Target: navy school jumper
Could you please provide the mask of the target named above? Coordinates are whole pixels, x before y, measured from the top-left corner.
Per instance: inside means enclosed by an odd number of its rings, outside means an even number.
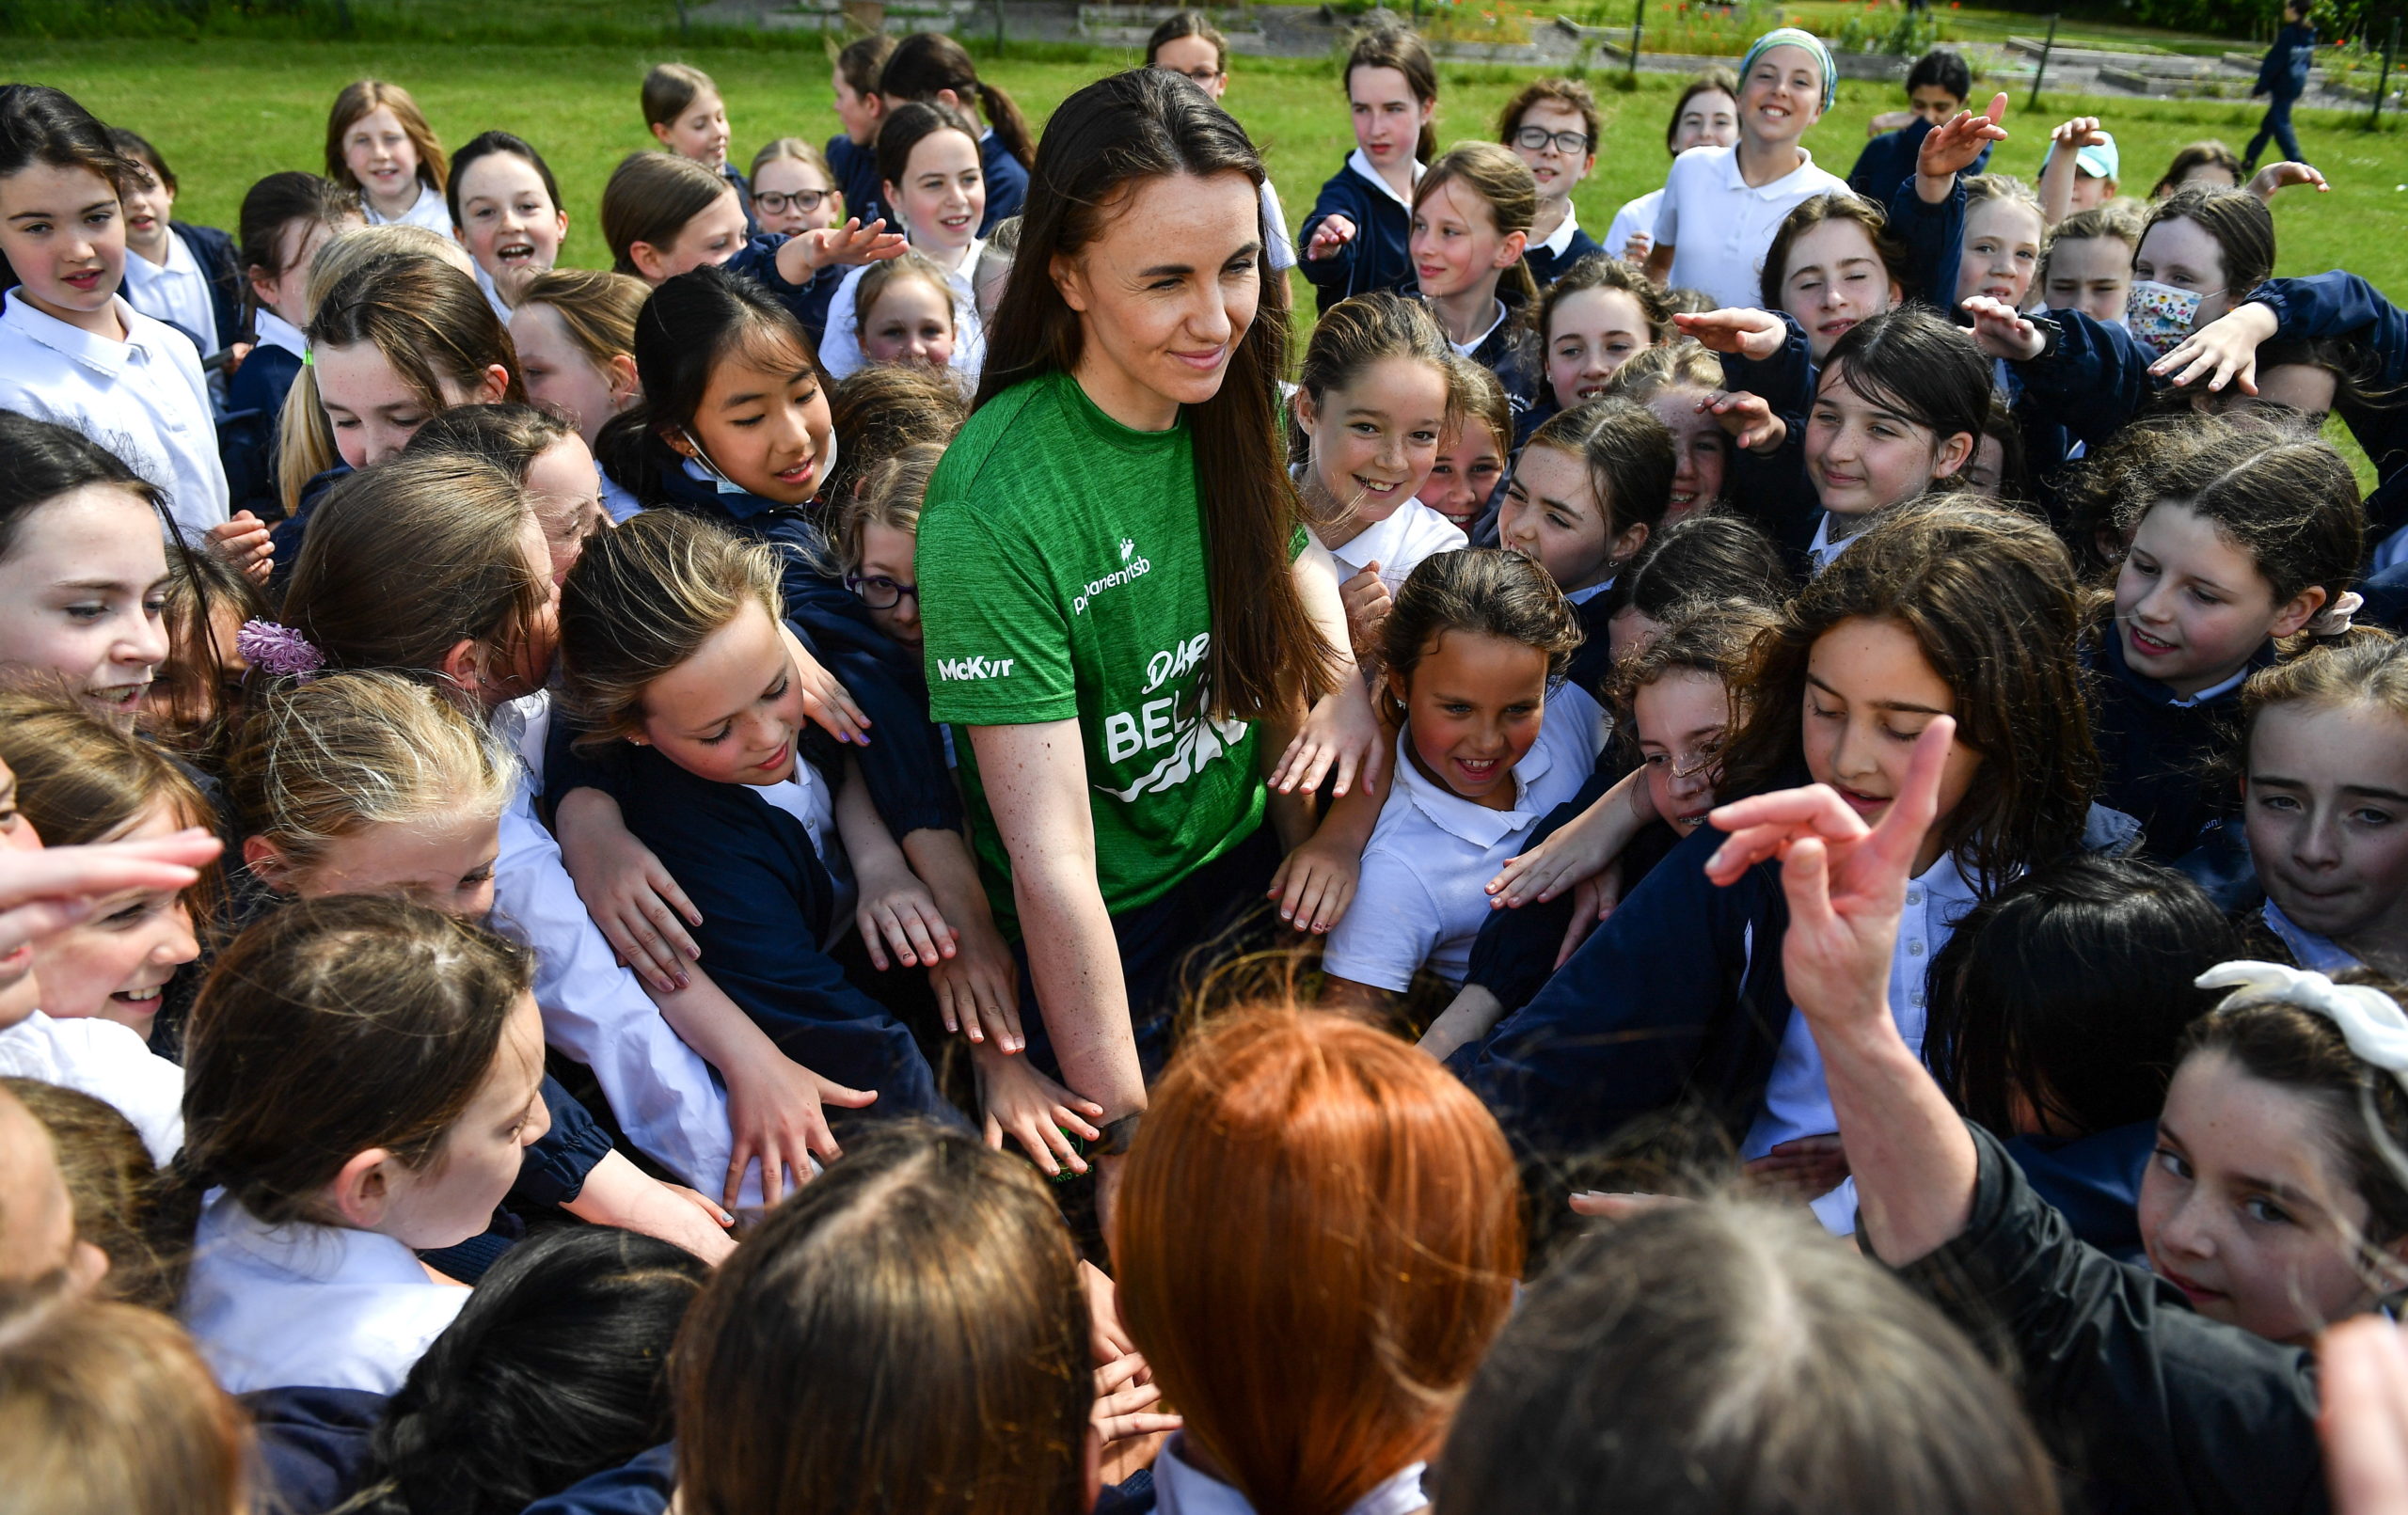
[[[1404,293],[1418,291],[1418,277],[1409,253],[1410,212],[1381,183],[1372,182],[1349,159],[1323,186],[1311,211],[1297,233],[1295,245],[1301,270],[1316,291],[1321,313],[1349,296],[1384,291]],[[1354,238],[1320,260],[1307,260],[1304,254],[1322,221],[1333,214],[1345,215],[1357,229]]]
[[[1604,250],[1583,229],[1576,228],[1562,253],[1559,255],[1550,252],[1534,240],[1528,245],[1523,260],[1542,292],[1564,272],[1585,257]]]
[[[244,283],[240,273],[234,238],[218,228],[171,221],[169,229],[191,252],[208,282],[217,344],[221,351],[248,338],[244,310]]]
[[[986,192],[985,212],[976,235],[988,236],[997,222],[1022,213],[1029,184],[1029,169],[1009,152],[999,134],[989,127],[978,143]]]
[[[2306,277],[2269,279],[2243,302],[2266,305],[2277,317],[2276,339],[2347,339],[2371,355],[2377,368],[2372,386],[2380,391],[2397,391],[2408,379],[2408,314],[2358,275],[2337,270]],[[2376,469],[2379,482],[2365,499],[2370,545],[2408,524],[2408,405],[2398,403],[2365,405],[2342,402],[2336,410]]]
[[[601,787],[618,802],[628,832],[653,851],[688,894],[704,919],[692,931],[709,977],[793,1060],[839,1083],[879,1092],[878,1101],[863,1111],[828,1111],[837,1129],[869,1121],[922,1116],[958,1123],[907,1026],[847,978],[843,969],[819,947],[834,924],[837,887],[801,822],[745,784],[717,782],[689,773],[652,748],[625,744]],[[547,789],[588,775],[554,772]]]
[[[835,187],[843,194],[846,217],[858,218],[864,227],[886,213],[881,203],[882,181],[878,170],[874,147],[865,147],[854,143],[841,132],[828,140],[824,153],[835,179]]]
[[[879,816],[898,842],[919,829],[961,830],[965,816],[938,727],[928,719],[925,665],[919,655],[879,632],[861,598],[817,567],[829,555],[814,514],[746,493],[721,493],[714,482],[693,479],[681,457],[654,436],[642,442],[643,479],[619,481],[650,506],[689,511],[778,549],[786,623],[809,652],[836,676],[871,721],[868,746],[853,750]],[[572,761],[562,772],[570,781],[555,794],[593,780]],[[547,766],[559,762],[558,742]]]
[[[264,344],[254,347],[227,385],[227,413],[218,421],[219,450],[230,486],[230,512],[250,511],[263,520],[276,520],[283,512],[277,483],[276,459],[281,412],[288,393],[303,367],[302,358],[282,347]]]
[[[2144,839],[2143,857],[2168,864],[2193,851],[2209,824],[2238,812],[2238,795],[2217,784],[2213,769],[2236,738],[2241,686],[2194,705],[2180,705],[2168,686],[2130,668],[2120,637],[2111,623],[2084,648],[2083,662],[2093,676],[2093,731],[2103,772],[2098,801],[2140,821]],[[2273,665],[2276,650],[2270,640],[2249,660],[2248,672]]]

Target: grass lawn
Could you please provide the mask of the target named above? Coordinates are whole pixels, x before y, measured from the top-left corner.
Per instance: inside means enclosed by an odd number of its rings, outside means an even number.
[[[207,37],[78,42],[13,39],[6,74],[59,86],[105,119],[139,130],[166,154],[182,182],[180,217],[231,229],[244,189],[272,170],[322,167],[325,108],[343,83],[369,74],[405,83],[448,144],[497,127],[518,133],[543,150],[562,184],[571,225],[564,264],[608,266],[597,229],[598,197],[610,168],[626,152],[652,147],[636,104],[639,81],[650,63],[678,55],[712,73],[727,96],[740,166],[762,142],[787,134],[822,141],[836,129],[823,55],[782,39],[752,45],[381,43]],[[2291,190],[2276,201],[2280,274],[2303,274],[2343,266],[2408,295],[2408,131],[2362,132],[2362,117],[2303,110],[2297,119],[2304,145],[2335,185],[2329,196]],[[1227,103],[1260,143],[1293,227],[1307,213],[1320,182],[1339,168],[1353,142],[1333,67],[1327,60],[1238,59]],[[2207,136],[2242,146],[2258,117],[2245,103],[2154,102],[2051,95],[2036,117],[2017,106],[2006,118],[2015,136],[1993,159],[2004,171],[2036,174],[2050,125],[2074,114],[2099,114],[2118,137],[2128,192],[2145,195],[2178,145]],[[1682,80],[1642,72],[1626,92],[1618,74],[1593,78],[1607,118],[1595,172],[1575,197],[1582,225],[1601,235],[1620,204],[1662,183],[1664,122]],[[1009,90],[1037,126],[1060,100],[1101,73],[1139,61],[1133,52],[1026,48],[981,63],[982,77]],[[1485,134],[1529,71],[1483,65],[1442,68],[1440,141]],[[1806,138],[1818,162],[1845,174],[1860,149],[1869,117],[1902,103],[1893,87],[1845,81],[1834,107]],[[2372,474],[2337,424],[2328,429],[2369,482]],[[1312,309],[1311,291],[1294,275],[1298,309]]]
[[[728,99],[740,161],[768,137],[792,134],[820,141],[835,130],[827,65],[815,50],[777,47],[374,43],[207,38],[62,41],[12,39],[7,74],[62,87],[104,118],[143,132],[166,153],[183,183],[180,217],[231,228],[243,190],[271,170],[322,166],[325,111],[341,85],[366,74],[398,80],[412,88],[444,141],[456,144],[487,128],[511,129],[541,147],[561,181],[572,227],[564,262],[597,266],[607,259],[596,229],[597,197],[610,168],[623,154],[651,146],[636,106],[637,83],[650,62],[678,55],[713,73]],[[2284,274],[2346,266],[2393,288],[2407,287],[2408,132],[2363,133],[2356,118],[2302,111],[2302,139],[2336,187],[2325,197],[2292,191],[2275,204]],[[1260,142],[1293,224],[1352,145],[1332,66],[1321,60],[1239,59],[1227,103]],[[2256,125],[2256,111],[2239,103],[2166,103],[2051,95],[2038,116],[2010,110],[2011,140],[1996,160],[2007,171],[2036,172],[2049,124],[2078,112],[2097,112],[2118,135],[2128,190],[2143,194],[2179,144],[2212,135],[2240,146]],[[1629,93],[1611,76],[1593,79],[1608,117],[1596,171],[1576,196],[1582,223],[1600,234],[1621,202],[1661,183],[1663,123],[1680,79],[1642,73]],[[1038,124],[1063,97],[1101,72],[1137,60],[1105,51],[1079,62],[1009,56],[982,63],[983,75],[1008,89]],[[1440,141],[1485,134],[1526,71],[1490,65],[1443,70]],[[1893,87],[1850,81],[1806,142],[1820,163],[1845,173],[1863,140],[1865,119],[1901,103]]]

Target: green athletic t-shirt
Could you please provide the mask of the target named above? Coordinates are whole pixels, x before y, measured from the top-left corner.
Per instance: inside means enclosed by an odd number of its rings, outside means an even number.
[[[1253,832],[1266,803],[1251,724],[1202,718],[1200,690],[1211,633],[1206,559],[1190,433],[1184,421],[1164,434],[1133,431],[1101,413],[1066,372],[1024,382],[981,407],[950,444],[931,481],[920,519],[916,562],[932,717],[958,727],[1038,723],[1075,718],[1082,727],[1102,900],[1115,914],[1147,904]],[[997,918],[1016,932],[1008,860],[987,805],[969,737],[958,730],[956,745],[977,853]]]

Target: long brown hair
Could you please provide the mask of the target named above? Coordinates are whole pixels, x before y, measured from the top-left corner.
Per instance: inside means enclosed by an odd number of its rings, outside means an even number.
[[[442,193],[448,181],[448,155],[409,91],[400,86],[370,78],[350,83],[340,92],[329,113],[325,143],[326,177],[364,196],[365,190],[352,174],[344,159],[343,137],[352,124],[379,108],[390,109],[420,158],[419,181]]]
[[[287,904],[251,925],[228,947],[202,987],[187,1034],[183,1107],[187,1143],[178,1165],[192,1180],[221,1186],[257,1219],[271,1225],[313,1220],[320,1192],[354,1156],[381,1147],[413,1169],[434,1162],[503,1049],[506,1023],[533,982],[534,953],[480,926],[399,896],[341,895]]]
[[[1417,32],[1398,24],[1374,25],[1359,34],[1350,51],[1340,76],[1341,91],[1351,97],[1351,75],[1357,68],[1388,68],[1402,72],[1418,102],[1426,108],[1434,105],[1439,93],[1435,67],[1426,44]],[[1434,121],[1424,121],[1417,140],[1415,158],[1425,165],[1436,155],[1436,140]]]
[[[976,99],[979,112],[1013,158],[1032,169],[1037,153],[1025,118],[1009,93],[978,78],[974,61],[959,42],[941,32],[922,30],[899,39],[882,65],[878,85],[879,94],[900,100],[935,103],[941,91],[951,90],[958,100]]]
[[[1194,1440],[1259,1510],[1292,1515],[1337,1515],[1412,1461],[1430,1455],[1464,1386],[1508,1314],[1525,1256],[1519,1185],[1507,1142],[1490,1113],[1435,1061],[1381,1031],[1346,1018],[1285,1006],[1233,1013],[1184,1047],[1159,1085],[1130,1156],[1115,1228],[1122,1306],[1128,1328]]]
[[[475,641],[491,657],[534,624],[551,600],[547,567],[528,560],[523,535],[531,517],[525,493],[506,473],[484,460],[453,454],[402,456],[340,481],[315,512],[287,592],[283,616],[338,668],[393,670],[429,678],[461,639]]]
[[[1893,622],[1911,634],[1929,666],[1953,690],[1958,741],[1983,756],[1978,781],[1953,813],[1937,820],[1943,844],[1986,896],[2022,870],[2058,857],[2080,843],[2099,769],[2076,651],[2083,604],[2069,556],[2046,525],[1961,493],[1910,501],[1885,513],[1781,610],[1776,626],[1756,642],[1748,681],[1749,713],[1729,745],[1723,791],[1735,798],[1790,782],[1800,761],[1800,724],[1811,649],[1828,631],[1851,618]]]
[[[973,1135],[900,1122],[866,1140],[775,1211],[715,1276],[689,1314],[672,1360],[677,1409],[677,1498],[685,1515],[1085,1515],[1083,1455],[1093,1396],[1086,1306],[1075,1246],[1052,1198],[1027,1163],[990,1150]]]
[[[1514,151],[1496,143],[1463,141],[1430,165],[1415,187],[1412,201],[1416,215],[1429,197],[1450,182],[1461,181],[1489,208],[1493,226],[1500,238],[1520,231],[1527,236],[1534,221],[1539,197],[1533,174]],[[1526,320],[1538,300],[1539,287],[1527,262],[1519,260],[1500,273],[1499,290],[1515,315]]]
[[[486,369],[499,365],[508,375],[502,400],[522,404],[526,399],[517,355],[505,326],[469,276],[434,259],[401,253],[379,256],[347,273],[327,292],[311,316],[307,333],[313,348],[372,343],[431,412],[449,407],[440,382],[472,392],[484,382]]]
[[[1276,418],[1287,344],[1285,309],[1266,300],[1233,352],[1224,382],[1212,399],[1184,409],[1192,432],[1206,553],[1212,639],[1206,660],[1206,709],[1215,717],[1255,718],[1315,698],[1330,685],[1336,655],[1307,613],[1291,576],[1289,548],[1302,508],[1282,461]],[[1153,178],[1240,172],[1258,189],[1265,178],[1260,160],[1242,128],[1191,85],[1158,70],[1140,69],[1096,82],[1066,100],[1048,123],[1032,176],[1020,248],[988,345],[975,410],[1020,383],[1054,372],[1074,373],[1082,355],[1085,329],[1053,280],[1055,258],[1075,258],[1098,237],[1138,182]],[[1259,254],[1258,268],[1264,282],[1280,277]]]

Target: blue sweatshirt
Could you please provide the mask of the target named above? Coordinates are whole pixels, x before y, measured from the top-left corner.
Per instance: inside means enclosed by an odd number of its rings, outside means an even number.
[[[2268,94],[2279,100],[2295,100],[2306,91],[2317,35],[2313,24],[2303,22],[2283,25],[2262,61],[2251,94]]]
[[[990,127],[980,138],[979,149],[986,191],[985,212],[977,234],[982,238],[988,235],[997,222],[1022,213],[1028,194],[1029,169],[1008,151],[999,134]]]
[[[1318,309],[1323,312],[1349,296],[1385,290],[1403,293],[1418,291],[1418,277],[1409,253],[1410,210],[1370,167],[1358,150],[1323,186],[1311,211],[1298,231],[1295,244],[1302,272],[1317,291]],[[1304,255],[1322,221],[1334,214],[1344,216],[1357,228],[1354,238],[1323,260],[1308,260]]]
[[[879,1092],[879,1101],[863,1111],[828,1111],[839,1129],[861,1121],[924,1117],[958,1122],[906,1025],[855,985],[819,945],[836,923],[837,886],[801,822],[749,785],[713,781],[692,774],[651,748],[628,746],[623,766],[605,788],[619,802],[628,832],[653,851],[692,901],[704,921],[692,932],[711,979],[793,1060],[841,1084]],[[557,789],[564,774],[547,775]]]
[[[859,219],[864,226],[887,213],[882,204],[882,181],[877,166],[874,148],[855,144],[842,132],[829,139],[824,152],[844,198],[846,217]]]
[[[2395,392],[2408,380],[2408,314],[2358,275],[2337,270],[2306,277],[2268,279],[2243,302],[2266,305],[2277,318],[2276,339],[2303,340],[2345,339],[2371,354],[2377,368],[2373,387]],[[2344,400],[2336,410],[2378,472],[2378,484],[2366,499],[2371,544],[2408,524],[2408,403],[2355,404]]]
[[[1921,145],[1933,128],[1929,119],[1919,117],[1903,128],[1873,137],[1865,146],[1846,178],[1853,191],[1880,204],[1902,179],[1917,174]],[[1969,172],[1984,172],[1991,152],[1987,145]]]
[[[2213,768],[2235,741],[2241,686],[2193,704],[2180,703],[2168,686],[2130,668],[2124,654],[2122,639],[2111,623],[2084,650],[2083,660],[2094,679],[2093,732],[2103,772],[2098,801],[2140,821],[2144,839],[2143,857],[2168,864],[2193,851],[2209,824],[2237,811],[2238,797],[2214,782]],[[2273,664],[2276,652],[2271,640],[2250,660],[2247,672]]]

